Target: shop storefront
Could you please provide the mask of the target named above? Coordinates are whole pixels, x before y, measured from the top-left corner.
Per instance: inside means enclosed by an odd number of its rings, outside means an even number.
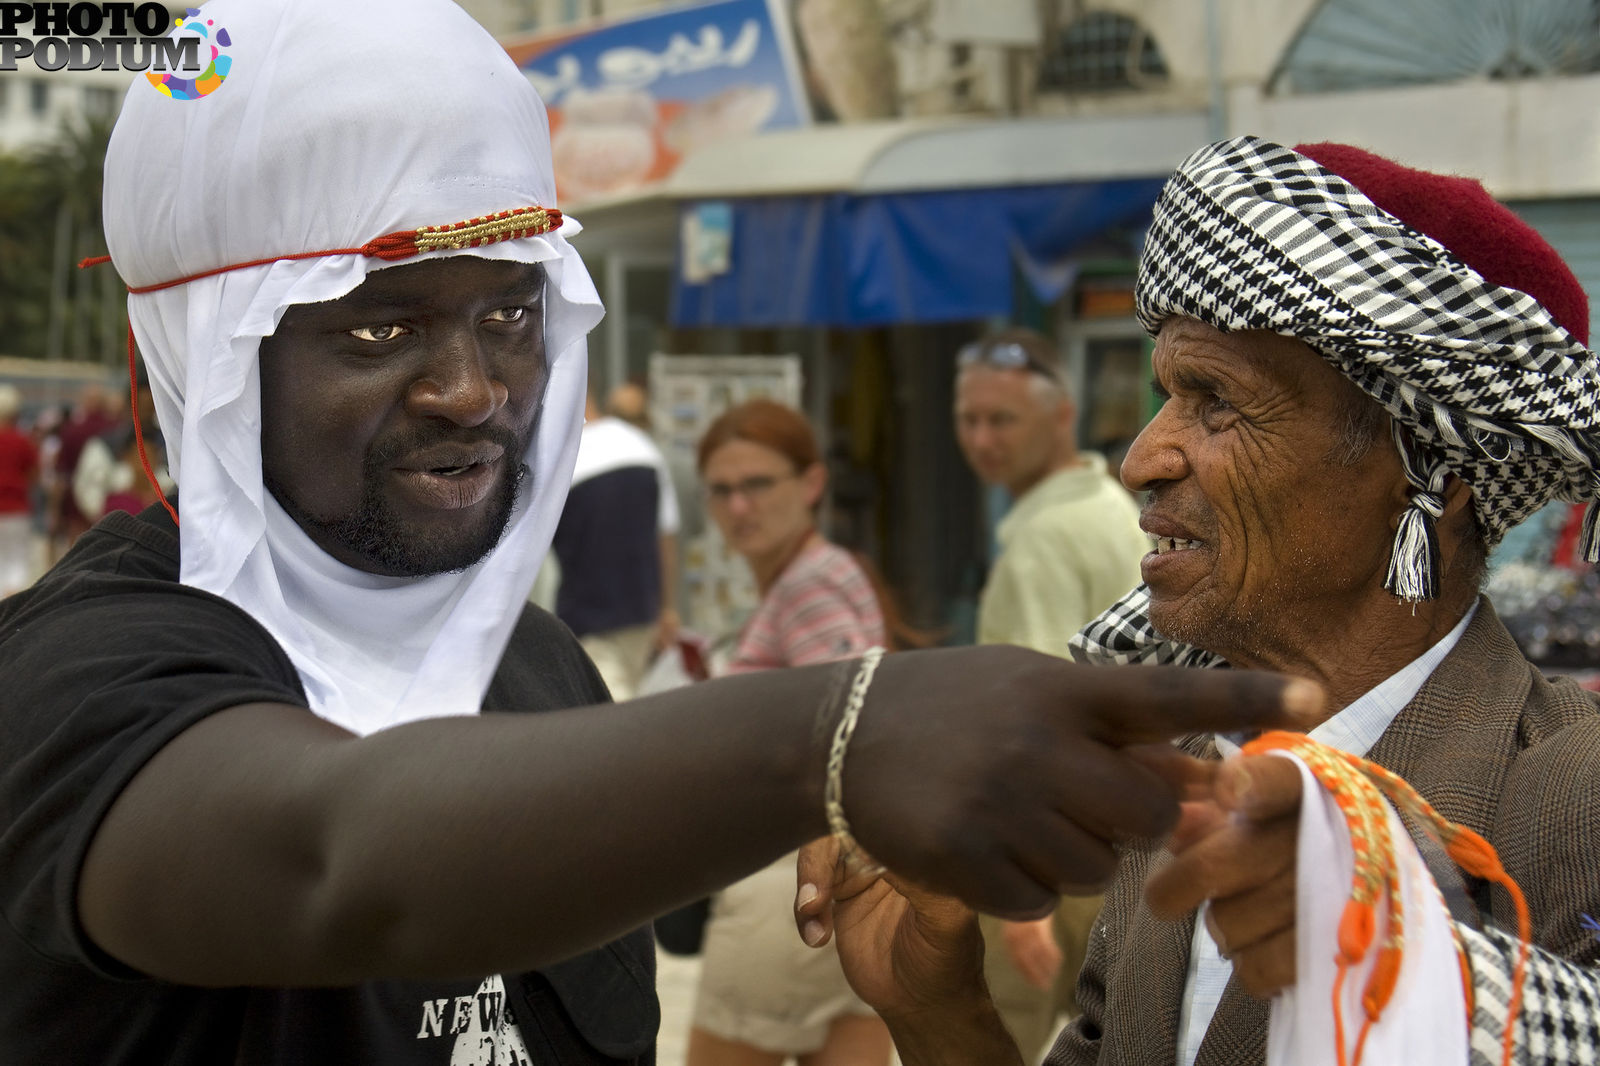
[[[955,351],[990,328],[1027,325],[1057,339],[1063,375],[1078,392],[1082,443],[1116,455],[1148,416],[1147,345],[1132,315],[1131,283],[1140,236],[1166,173],[1205,133],[1200,116],[1143,119],[928,120],[792,130],[708,148],[689,158],[648,196],[598,203],[576,211],[586,228],[579,245],[602,287],[609,314],[591,343],[591,374],[604,387],[631,378],[647,382],[661,359],[718,356],[795,356],[801,368],[800,402],[823,433],[833,479],[828,519],[832,535],[878,560],[915,624],[964,636],[986,565],[995,503],[966,470],[951,431]],[[685,512],[698,512],[698,501],[685,486]]]

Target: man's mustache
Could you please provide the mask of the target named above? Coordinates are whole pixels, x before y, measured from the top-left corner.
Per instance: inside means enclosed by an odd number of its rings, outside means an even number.
[[[408,455],[443,444],[471,446],[488,442],[500,446],[517,464],[521,464],[527,443],[505,426],[497,423],[473,427],[421,427],[401,432],[374,445],[365,457],[364,467],[369,472],[381,471],[390,468]]]

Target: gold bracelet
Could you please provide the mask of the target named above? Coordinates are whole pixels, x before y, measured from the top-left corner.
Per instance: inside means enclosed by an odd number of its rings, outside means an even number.
[[[841,718],[835,731],[826,768],[825,795],[825,814],[833,837],[839,842],[842,857],[848,869],[853,862],[859,863],[860,849],[851,832],[844,812],[842,800],[842,781],[845,755],[863,709],[867,692],[879,663],[885,652],[884,648],[875,646],[867,650],[860,659]],[[860,863],[861,868],[852,873],[875,874],[883,872],[883,866]]]

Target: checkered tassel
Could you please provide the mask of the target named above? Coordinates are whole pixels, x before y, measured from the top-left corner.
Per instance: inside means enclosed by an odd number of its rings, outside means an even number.
[[[1600,530],[1596,530],[1600,522],[1600,496],[1591,501],[1586,509],[1581,531],[1580,550],[1584,559],[1591,563],[1600,562]]]
[[[1431,493],[1417,492],[1401,517],[1394,541],[1384,587],[1403,602],[1414,603],[1437,598],[1440,554],[1435,521],[1443,512],[1442,499]]]
[[[1443,488],[1450,473],[1438,457],[1427,457],[1417,447],[1410,433],[1398,421],[1392,424],[1392,433],[1405,476],[1414,489],[1409,505],[1401,514],[1383,587],[1402,601],[1413,604],[1437,598],[1441,563],[1436,524],[1444,511]]]

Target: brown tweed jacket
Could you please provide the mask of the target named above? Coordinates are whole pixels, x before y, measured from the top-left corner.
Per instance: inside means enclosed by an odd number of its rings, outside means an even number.
[[[1535,942],[1584,965],[1600,962],[1600,942],[1580,924],[1583,912],[1600,917],[1600,702],[1567,679],[1547,680],[1523,657],[1486,599],[1460,640],[1367,756],[1404,777],[1446,817],[1487,837],[1525,894],[1533,916]],[[1194,920],[1155,920],[1142,901],[1142,886],[1154,865],[1165,860],[1159,843],[1128,848],[1092,935],[1077,990],[1082,1015],[1066,1029],[1046,1060],[1047,1066],[1173,1066]],[[1248,1066],[1264,1061],[1268,1008],[1230,980],[1198,1053],[1195,1066]],[[1515,930],[1513,910],[1503,891],[1468,878],[1467,889],[1498,924]]]

